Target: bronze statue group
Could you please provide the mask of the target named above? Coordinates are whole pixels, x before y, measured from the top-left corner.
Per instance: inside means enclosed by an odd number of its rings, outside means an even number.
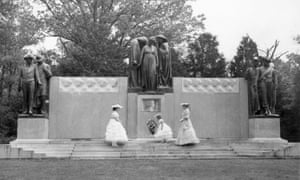
[[[109,121],[106,127],[105,137],[105,141],[115,147],[122,146],[126,144],[128,140],[127,133],[120,120],[119,112],[122,108],[122,106],[118,104],[114,104],[116,105],[112,105],[112,113]],[[180,126],[178,130],[178,133],[175,144],[180,146],[189,145],[193,145],[199,143],[199,139],[197,137],[191,121],[190,114],[190,103],[181,103],[182,109],[182,115],[180,121]],[[159,141],[165,143],[171,141],[173,137],[173,133],[171,128],[165,122],[162,118],[162,114],[155,114],[156,123],[159,125],[155,128],[153,137]]]
[[[145,37],[139,37],[131,40],[130,44],[130,48],[129,77],[129,87],[134,89],[135,88],[139,88],[143,91],[155,91],[159,88],[167,88],[172,86],[172,80],[171,55],[169,46],[167,38],[163,35],[158,35],[149,38]]]
[[[274,69],[274,65],[271,60],[264,57],[256,57],[253,61],[250,68],[247,69],[246,78],[248,82],[249,104],[249,115],[263,115],[267,116],[271,115],[275,115],[276,95],[277,88],[278,84],[278,72]]]
[[[51,70],[49,65],[44,62],[44,58],[40,55],[34,56],[30,54],[24,56],[25,63],[20,68],[18,90],[23,92],[23,114],[33,115],[34,111],[33,110],[35,106],[36,112],[34,113],[40,114],[44,114],[46,110],[45,104],[48,96],[49,88],[49,80],[52,75]]]

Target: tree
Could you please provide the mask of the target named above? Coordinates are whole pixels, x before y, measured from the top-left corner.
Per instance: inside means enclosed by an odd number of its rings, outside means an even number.
[[[180,42],[184,40],[187,35],[196,30],[203,28],[203,15],[196,17],[192,16],[192,7],[186,4],[187,0],[158,0],[154,1],[126,0],[74,0],[70,1],[60,0],[39,0],[40,3],[46,7],[45,11],[40,12],[41,18],[45,19],[48,32],[54,36],[61,38],[62,46],[68,59],[72,61],[72,65],[78,66],[82,75],[125,75],[126,64],[123,63],[123,59],[127,57],[128,47],[130,40],[135,37],[142,36],[150,36],[159,34],[163,34],[173,42]]]
[[[171,52],[172,66],[172,73],[173,77],[187,77],[189,76],[188,67],[188,63],[185,62],[184,59],[181,58],[181,52],[177,51],[173,48],[171,48]]]
[[[191,76],[195,77],[199,76],[204,77],[224,77],[226,72],[225,69],[226,65],[224,56],[223,55],[219,53],[218,48],[219,43],[218,42],[216,38],[216,37],[209,33],[202,33],[193,43],[192,41],[189,45],[189,53],[187,59],[188,57],[189,70],[191,74]]]
[[[32,14],[32,8],[29,3],[25,0],[16,1],[0,0],[0,138],[15,136],[16,134],[16,130],[17,114],[21,107],[21,98],[16,91],[18,72],[18,66],[23,62],[22,57],[23,53],[21,49],[28,45],[34,44],[41,38],[41,34],[39,30],[42,24]]]
[[[237,54],[235,55],[233,60],[230,64],[229,69],[231,78],[232,77],[245,77],[245,75],[246,71],[249,66],[249,65],[256,55],[257,56],[258,56],[258,52],[256,43],[247,35],[248,36],[243,37],[237,50]]]
[[[11,95],[13,87],[17,73],[17,68],[20,63],[22,63],[21,59],[22,53],[22,48],[27,45],[35,44],[40,39],[41,35],[39,30],[42,24],[31,14],[31,7],[27,1],[14,1],[0,0],[0,12],[6,21],[0,24],[0,97],[2,97],[5,89],[7,89],[8,95],[9,96]]]
[[[299,136],[300,138],[300,112],[299,114],[300,105],[300,55],[298,54],[292,53],[287,56],[288,61],[284,62],[277,57],[272,59],[275,67],[280,73],[277,92],[278,92],[277,104],[276,109],[280,112],[281,116],[281,127],[282,137],[291,141],[300,141]],[[296,41],[299,43],[300,45],[300,41]]]

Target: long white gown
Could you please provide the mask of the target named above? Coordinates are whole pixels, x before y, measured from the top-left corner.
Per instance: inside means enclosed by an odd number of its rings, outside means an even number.
[[[181,122],[180,127],[178,133],[177,139],[175,144],[177,145],[181,145],[194,144],[199,143],[199,139],[197,137],[191,121],[190,118],[190,111],[187,107],[182,113],[182,119],[179,121]]]
[[[113,143],[121,143],[123,144],[127,142],[128,140],[127,134],[125,129],[122,125],[120,121],[120,119],[119,115],[117,111],[113,111],[111,115],[110,119],[106,127],[105,140],[106,142]]]
[[[154,137],[158,139],[163,141],[164,140],[168,141],[170,139],[173,137],[172,129],[165,123],[163,119],[160,119],[159,121],[159,125],[157,131],[154,135]]]

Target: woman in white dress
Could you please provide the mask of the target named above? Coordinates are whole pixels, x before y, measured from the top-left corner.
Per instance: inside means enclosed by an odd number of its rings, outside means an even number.
[[[156,114],[158,115],[155,115],[156,119],[157,120],[159,125],[158,126],[156,133],[154,135],[155,138],[161,140],[161,142],[166,142],[172,138],[173,136],[172,129],[165,123],[160,114]]]
[[[118,104],[112,106],[112,113],[109,121],[106,127],[105,140],[106,142],[110,143],[115,147],[119,145],[124,145],[128,140],[127,134],[125,128],[122,126],[119,115],[119,110],[123,107]]]
[[[190,116],[190,111],[189,106],[191,106],[187,103],[182,103],[181,105],[183,109],[181,121],[180,119],[180,127],[178,133],[177,139],[176,141],[176,145],[186,145],[195,144],[199,143],[199,139],[197,137],[191,121]]]

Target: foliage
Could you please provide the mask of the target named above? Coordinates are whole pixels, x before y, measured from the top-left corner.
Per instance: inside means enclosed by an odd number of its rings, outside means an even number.
[[[8,89],[8,97],[12,93],[14,82],[16,82],[17,68],[22,62],[21,58],[22,52],[21,50],[24,46],[36,43],[41,36],[39,29],[41,26],[40,22],[31,14],[31,7],[27,1],[12,1],[0,0],[0,13],[5,17],[6,21],[3,23],[1,23],[0,30],[0,97],[2,97],[4,90]]]
[[[14,96],[12,96],[9,98],[6,97],[1,100],[0,107],[0,142],[5,140],[6,139],[10,140],[12,138],[16,136],[17,126],[17,116],[19,112],[17,112],[21,109],[22,105],[22,101],[20,96],[16,95]],[[3,143],[9,143],[7,142],[2,142]]]
[[[300,141],[300,112],[299,114],[300,105],[300,55],[292,53],[288,55],[288,61],[284,62],[277,58],[273,61],[276,69],[280,72],[278,91],[277,89],[278,94],[277,105],[276,109],[278,109],[281,115],[281,123],[282,137],[291,141]],[[300,40],[298,43],[300,44]]]
[[[281,73],[281,78],[279,82],[279,90],[278,106],[281,110],[282,124],[281,123],[282,129],[282,136],[287,139],[291,141],[300,141],[300,110],[299,112],[300,106],[300,54],[291,54],[287,56],[289,60],[285,63],[282,62],[283,66],[278,66]],[[276,62],[275,68],[277,64]]]
[[[230,63],[229,69],[231,78],[232,77],[245,77],[245,73],[247,69],[250,65],[255,56],[258,56],[258,52],[256,43],[248,36],[244,36],[246,37],[243,37],[237,50],[237,54],[234,56],[234,60]]]
[[[132,38],[140,36],[150,36],[160,34],[164,34],[167,38],[173,42],[181,42],[191,33],[197,31],[203,27],[203,15],[196,17],[192,16],[192,7],[186,4],[187,0],[144,1],[136,0],[75,0],[71,1],[59,0],[39,0],[40,4],[46,6],[46,10],[40,12],[40,17],[44,19],[49,33],[59,38],[68,60],[64,63],[71,62],[63,66],[72,66],[72,69],[80,70],[77,75],[122,75],[126,75],[124,70],[126,66],[123,61],[127,56],[129,42]],[[69,67],[62,68],[68,70]],[[67,71],[68,74],[73,72]]]
[[[180,54],[181,53],[177,51],[173,48],[171,48],[171,52],[172,66],[172,73],[173,77],[187,77],[189,76],[188,67],[189,69],[188,63],[186,63],[182,58],[181,60]]]
[[[18,66],[23,63],[22,56],[22,49],[24,46],[34,44],[40,39],[41,35],[39,30],[42,25],[31,13],[32,8],[26,0],[16,1],[0,0],[0,14],[1,18],[0,27],[0,138],[7,137],[12,137],[16,135],[16,128],[17,112],[20,108],[20,97],[16,91],[18,72]]]
[[[189,46],[188,62],[189,66],[189,70],[191,74],[191,76],[195,77],[199,76],[204,77],[224,77],[226,72],[225,69],[226,65],[224,56],[223,55],[219,53],[218,48],[217,48],[219,44],[216,38],[216,37],[209,33],[202,33],[195,41],[190,43]]]

